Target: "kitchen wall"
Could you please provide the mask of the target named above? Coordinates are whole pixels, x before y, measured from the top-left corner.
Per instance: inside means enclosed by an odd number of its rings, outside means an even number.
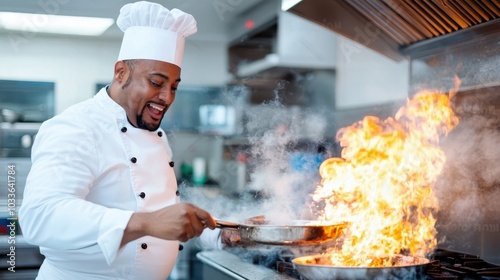
[[[305,91],[304,97],[307,101],[302,103],[302,107],[306,109],[306,115],[319,114],[328,121],[325,133],[325,137],[335,136],[338,129],[350,125],[368,115],[376,116],[383,119],[394,115],[405,102],[409,95],[409,60],[397,61],[389,58],[341,35],[336,34],[336,46],[330,47],[335,53],[335,70],[317,70],[300,79],[300,88]]]
[[[337,55],[336,76],[336,92],[335,97],[337,109],[345,109],[386,103],[407,99],[409,91],[409,60],[396,61],[378,53],[354,41],[339,35],[337,40],[336,57]]]
[[[104,40],[91,37],[63,37],[47,36],[31,34],[3,33],[0,37],[0,79],[17,80],[50,81],[56,83],[56,113],[59,113],[71,105],[91,97],[95,94],[96,83],[108,83],[112,78],[114,64],[118,55],[121,41],[108,39]],[[187,39],[183,64],[181,86],[220,86],[225,84],[227,76],[227,59],[225,43],[209,41],[191,41]]]

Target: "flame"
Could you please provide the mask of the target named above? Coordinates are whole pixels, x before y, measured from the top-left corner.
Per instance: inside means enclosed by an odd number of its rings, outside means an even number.
[[[439,138],[446,134],[458,124],[458,119],[453,112],[447,95],[427,91],[418,93],[414,98],[408,100],[406,105],[399,110],[395,116],[382,120],[376,117],[368,116],[353,125],[339,130],[337,138],[343,148],[341,158],[330,158],[322,163],[319,170],[322,180],[312,196],[314,200],[325,204],[323,219],[330,221],[344,220],[351,223],[345,231],[345,238],[341,248],[331,248],[331,264],[339,266],[392,266],[393,262],[388,256],[400,254],[416,256],[423,256],[437,246],[435,225],[438,202],[434,195],[432,187],[445,162],[445,154],[439,147]]]

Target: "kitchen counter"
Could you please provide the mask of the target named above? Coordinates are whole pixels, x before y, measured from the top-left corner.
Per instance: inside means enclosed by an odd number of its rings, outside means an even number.
[[[236,255],[223,250],[219,251],[213,250],[215,251],[200,251],[196,256],[203,264],[203,279],[216,279],[220,280],[231,279],[237,279],[242,280],[246,279],[257,280],[289,280],[293,278],[285,274],[281,274],[274,270],[261,265],[256,265],[242,259]]]

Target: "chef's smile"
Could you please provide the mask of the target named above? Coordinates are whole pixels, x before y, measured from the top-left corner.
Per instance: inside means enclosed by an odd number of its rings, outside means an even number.
[[[161,121],[162,117],[163,117],[164,111],[166,108],[166,106],[161,105],[150,102],[146,105],[146,109],[147,109],[151,117],[154,121]]]

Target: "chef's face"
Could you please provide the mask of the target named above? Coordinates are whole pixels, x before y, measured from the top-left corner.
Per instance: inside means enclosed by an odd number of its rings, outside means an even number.
[[[122,92],[120,96],[123,102],[119,102],[125,110],[130,123],[136,127],[153,131],[158,128],[165,113],[175,99],[176,90],[180,81],[180,75],[181,69],[176,65],[164,62],[152,60],[134,60],[132,61],[123,62],[123,73],[121,77],[120,71],[115,71],[115,79],[121,79],[120,82]]]

